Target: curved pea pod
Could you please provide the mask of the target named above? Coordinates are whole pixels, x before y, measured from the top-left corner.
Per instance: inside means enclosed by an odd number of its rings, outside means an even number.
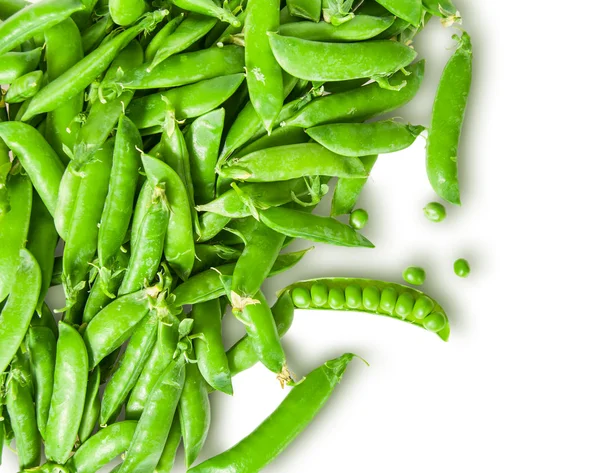
[[[157,52],[164,44],[185,18],[185,13],[178,14],[171,19],[161,28],[154,35],[147,45],[145,46],[144,57],[144,62],[152,62]]]
[[[363,121],[396,109],[404,105],[414,97],[419,89],[424,75],[425,62],[421,61],[406,68],[410,75],[406,75],[401,70],[388,79],[393,86],[407,84],[400,90],[389,90],[381,88],[378,84],[371,84],[348,91],[329,95],[315,99],[299,111],[296,115],[285,121],[285,126],[295,126],[307,128],[327,123]]]
[[[108,1],[110,15],[116,24],[123,26],[129,25],[135,22],[139,17],[143,15],[148,8],[148,6],[144,0],[110,0]]]
[[[32,210],[32,187],[31,182],[27,176],[14,175],[9,177],[7,184],[7,196],[10,202],[11,209],[0,221],[0,262],[0,301],[4,300],[9,293],[15,281],[17,269],[21,263],[22,256],[19,252],[26,244]]]
[[[348,177],[366,177],[364,167],[359,159],[340,156],[315,143],[303,143],[299,144],[270,148],[252,153],[235,160],[231,160],[219,171],[222,177],[251,182],[267,182],[288,180],[308,176],[320,175],[325,176]],[[286,163],[283,167],[281,163]]]
[[[53,81],[72,67],[83,58],[82,38],[78,28],[74,21],[69,18],[49,29],[44,32],[44,36],[46,47],[46,61],[48,80]],[[63,148],[73,149],[77,136],[78,125],[76,121],[83,108],[84,100],[84,95],[82,90],[47,115],[46,123],[45,138],[66,165],[70,159]]]
[[[0,351],[0,373],[4,372],[17,352],[25,337],[37,305],[41,284],[41,273],[37,263],[29,251],[21,249],[16,273],[10,294],[0,314],[0,340],[2,340],[2,347]]]
[[[98,431],[95,435],[91,437],[78,448],[67,464],[75,473],[95,473],[100,470],[103,466],[122,453],[126,451],[130,444],[134,434],[137,425],[137,421],[122,421],[111,425]]]
[[[184,10],[216,18],[220,20],[231,24],[235,26],[239,26],[239,20],[228,9],[220,7],[217,3],[210,0],[175,0],[173,4]]]
[[[69,457],[75,443],[83,412],[87,386],[88,364],[88,358],[85,345],[77,330],[64,322],[60,322],[56,354],[56,360],[52,398],[46,431],[45,446],[46,457],[50,460],[61,464],[65,463]]]
[[[357,15],[355,18],[338,26],[333,25],[324,21],[316,23],[306,21],[289,23],[279,27],[279,34],[283,36],[289,36],[312,41],[345,42],[362,41],[373,38],[385,31],[393,24],[394,20],[392,16],[379,17],[364,15]]]
[[[0,55],[9,51],[36,35],[68,18],[71,14],[84,8],[83,3],[79,0],[45,0],[29,5],[10,16],[7,20],[0,24]]]
[[[211,415],[210,404],[208,394],[208,385],[202,377],[197,368],[194,364],[187,364],[185,380],[178,407],[178,412],[185,453],[186,468],[190,468],[192,464],[197,458],[205,442],[211,422]]]
[[[98,420],[100,412],[100,397],[99,393],[100,379],[100,370],[97,366],[91,373],[88,381],[82,417],[78,432],[78,438],[79,442],[84,443],[92,434]]]
[[[189,152],[191,176],[193,182],[194,196],[194,202],[206,203],[215,197],[215,190],[216,176],[215,171],[224,124],[225,112],[223,108],[221,108],[201,116],[192,123],[185,134],[186,144]]]
[[[423,6],[421,0],[376,0],[391,13],[415,26],[419,26],[422,20],[423,14]]]
[[[310,423],[325,404],[340,381],[349,363],[356,356],[348,353],[338,358],[329,361],[307,375],[302,382],[293,387],[285,399],[269,417],[250,434],[233,447],[189,470],[189,473],[212,473],[232,471],[249,473],[260,471],[288,446]]]
[[[78,201],[77,196],[81,180],[81,174],[75,170],[75,164],[68,163],[60,182],[58,194],[54,216],[55,226],[60,237],[66,242],[69,238],[69,231],[72,220],[74,210]],[[62,271],[62,261],[61,263],[61,273]]]
[[[79,164],[88,161],[92,156],[105,142],[117,124],[124,111],[132,99],[134,93],[126,90],[119,94],[109,90],[108,84],[112,84],[115,77],[119,76],[122,71],[141,64],[143,60],[143,51],[137,41],[131,41],[118,55],[109,68],[99,89],[100,99],[95,101],[91,106],[85,122],[78,132],[73,152],[75,161]]]
[[[418,56],[414,50],[398,42],[386,41],[375,41],[352,43],[327,43],[282,36],[270,32],[269,37],[272,50],[277,60],[283,69],[292,75],[301,79],[316,81],[331,81],[348,80],[365,77],[384,77],[392,74],[411,63]],[[353,61],[346,61],[350,56]]]
[[[331,216],[334,217],[345,214],[351,213],[356,204],[364,186],[367,182],[368,178],[340,178],[337,182],[332,199],[331,210]],[[370,173],[377,159],[378,155],[364,156],[360,158],[364,166],[367,173]]]
[[[142,155],[143,164],[149,180],[155,184],[164,181],[166,188],[166,196],[171,209],[164,246],[165,258],[182,279],[187,279],[193,267],[195,254],[192,227],[192,221],[187,193],[184,185],[176,172],[163,162],[146,155]]]
[[[472,68],[472,49],[470,37],[467,33],[463,32],[458,48],[448,62],[441,77],[432,112],[432,121],[428,137],[426,167],[429,180],[435,192],[442,198],[450,203],[457,205],[461,205],[458,177],[457,157],[462,126],[471,84]]]
[[[283,289],[279,294],[290,293],[294,304],[297,308],[310,309],[327,309],[365,312],[395,318],[421,327],[438,335],[442,340],[447,341],[450,334],[450,328],[447,316],[443,308],[435,301],[417,289],[399,284],[365,279],[343,278],[323,278],[297,282]]]
[[[32,97],[42,86],[43,71],[34,71],[20,77],[13,81],[4,98],[6,103],[18,103]]]
[[[20,122],[0,122],[0,137],[19,159],[19,161],[27,172],[33,185],[43,201],[52,216],[56,208],[60,183],[64,170],[64,166],[59,158],[43,137],[33,126]]]
[[[347,123],[323,125],[311,128],[306,131],[309,136],[321,145],[334,152],[342,155],[359,157],[367,155],[390,153],[408,148],[424,130],[423,126],[406,125],[391,121],[381,121],[373,123]]]
[[[165,371],[173,360],[179,339],[179,323],[177,318],[171,314],[160,309],[156,312],[159,318],[159,323],[156,343],[153,345],[152,350],[130,394],[126,407],[126,417],[129,419],[139,419],[145,410],[147,405],[148,399],[161,376]]]
[[[4,84],[11,84],[20,77],[35,70],[40,62],[42,50],[41,47],[33,50],[22,52],[10,52],[0,55],[0,82]]]
[[[158,295],[157,287],[152,287],[120,297],[109,304],[96,315],[85,329],[84,338],[88,351],[91,367],[95,367],[105,357],[123,344],[131,335],[140,321],[145,317],[149,310],[152,299]]]
[[[351,227],[340,222],[330,217],[323,217],[297,210],[279,207],[275,207],[267,210],[259,210],[260,220],[266,225],[274,230],[290,237],[299,238],[340,246],[373,248],[374,246],[369,240]]]
[[[133,100],[127,110],[127,114],[139,129],[160,125],[165,118],[166,104],[161,97],[165,96],[174,107],[177,119],[191,118],[200,116],[216,108],[228,99],[238,88],[244,80],[244,74],[233,74],[202,81],[189,85],[150,95]]]
[[[139,471],[152,471],[156,468],[168,437],[169,430],[164,427],[172,424],[185,380],[185,361],[182,355],[168,364],[149,395],[144,409],[139,420],[125,459],[119,470],[120,473],[129,473]]]
[[[112,140],[103,145],[94,155],[93,159],[82,168],[83,176],[78,186],[76,201],[73,209],[63,256],[63,284],[67,300],[67,306],[71,306],[77,294],[81,289],[97,250],[99,226],[105,199],[108,192],[114,144]],[[70,166],[76,164],[72,161]]]
[[[101,218],[98,239],[98,252],[100,267],[108,267],[119,252],[121,246],[125,241],[127,232],[133,213],[136,187],[131,183],[137,180],[141,166],[141,160],[138,149],[142,149],[142,140],[136,127],[126,116],[122,115],[119,120],[116,136],[108,191]]]
[[[27,340],[27,349],[30,357],[31,369],[34,386],[37,426],[42,437],[45,438],[52,394],[56,353],[56,337],[50,328],[42,326],[33,326],[29,328]]]
[[[321,16],[321,12],[322,4],[321,0],[286,0],[286,5],[289,11],[289,14],[296,17],[305,18],[314,22],[318,22]]]
[[[146,66],[147,72],[151,72],[154,68],[173,55],[182,52],[206,35],[214,26],[217,20],[213,18],[197,14],[189,14],[163,42],[154,55],[151,60],[151,64]],[[147,62],[151,58],[146,58]]]
[[[215,48],[178,54],[170,57],[159,64],[149,72],[147,71],[148,65],[146,64],[136,67],[126,72],[119,81],[125,89],[148,89],[181,86],[216,77],[244,72],[244,55],[242,46],[230,45],[222,48]]]
[[[216,390],[232,395],[233,389],[221,333],[222,308],[220,299],[215,299],[203,303],[195,304],[192,308],[191,316],[194,320],[193,341],[198,368],[206,382]]]
[[[95,78],[108,68],[110,64],[118,54],[122,50],[142,31],[151,31],[167,14],[167,10],[158,10],[147,15],[134,25],[103,44],[72,67],[42,89],[31,101],[23,117],[24,122],[38,114],[54,110],[67,100],[78,94],[93,82]]]

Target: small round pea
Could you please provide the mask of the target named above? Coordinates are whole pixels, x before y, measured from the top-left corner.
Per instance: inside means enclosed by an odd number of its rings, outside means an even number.
[[[348,285],[345,290],[345,294],[346,304],[348,308],[352,309],[356,309],[361,307],[362,299],[362,291],[359,285]]]
[[[447,319],[445,315],[439,312],[434,312],[425,317],[423,321],[423,325],[428,331],[436,333],[442,330],[447,324]]]
[[[412,313],[415,318],[421,320],[431,313],[435,305],[432,299],[422,294],[417,300],[414,305]]]
[[[313,285],[310,290],[312,302],[315,306],[319,307],[326,306],[328,299],[328,288],[324,283],[318,282]]]
[[[465,278],[469,276],[470,272],[470,267],[469,263],[466,259],[462,258],[460,258],[454,262],[454,271],[456,275],[462,278]]]
[[[306,288],[300,287],[296,287],[292,292],[292,299],[295,306],[299,308],[309,308],[311,303],[311,297],[309,292]]]
[[[356,209],[350,214],[349,219],[350,226],[351,226],[355,229],[360,230],[364,228],[368,222],[369,216],[366,210],[362,209]]]
[[[424,269],[420,267],[407,267],[403,272],[403,277],[406,282],[413,285],[420,286],[425,282],[426,278],[426,273]]]
[[[396,302],[398,295],[395,289],[387,287],[382,291],[380,301],[379,310],[389,315],[393,314]]]
[[[413,296],[410,292],[405,292],[400,295],[396,301],[395,310],[396,315],[404,319],[412,312],[415,301]]]
[[[363,291],[362,303],[365,309],[371,311],[376,311],[379,305],[380,301],[380,291],[377,287],[373,286],[367,286]]]
[[[436,202],[431,202],[426,205],[423,209],[425,215],[427,219],[433,222],[439,222],[443,221],[446,217],[446,211],[445,206],[441,204]]]
[[[334,287],[329,290],[328,299],[328,304],[332,309],[337,310],[345,308],[345,297],[344,292],[339,287]]]

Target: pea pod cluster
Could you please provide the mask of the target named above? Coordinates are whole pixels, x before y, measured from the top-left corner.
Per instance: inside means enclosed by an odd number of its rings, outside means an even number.
[[[412,287],[375,280],[334,278],[299,281],[281,290],[272,306],[265,281],[299,264],[315,243],[338,246],[351,259],[355,251],[368,251],[377,245],[377,235],[369,234],[367,210],[355,208],[379,159],[401,159],[401,153],[427,135],[425,170],[434,191],[449,203],[460,204],[457,155],[471,80],[472,45],[465,31],[441,78],[429,128],[390,116],[418,95],[426,67],[414,46],[414,39],[433,17],[447,26],[462,20],[453,0],[174,0],[168,3],[145,0],[39,0],[0,0],[0,277],[0,451],[14,439],[19,470],[35,472],[93,473],[120,457],[119,473],[171,472],[181,444],[188,472],[256,473],[268,464],[304,429],[327,402],[354,355],[348,353],[322,364],[304,378],[295,375],[283,339],[293,323],[295,309],[353,311],[390,317],[425,329],[447,342],[451,331],[447,314],[435,299]],[[196,465],[211,426],[211,392],[235,395],[234,376],[260,363],[290,392],[282,403],[257,429],[230,449]],[[246,334],[227,350],[223,335],[224,317],[232,316]],[[51,285],[64,292],[65,305],[57,306],[46,298]],[[456,273],[466,278],[469,264],[460,259]]]

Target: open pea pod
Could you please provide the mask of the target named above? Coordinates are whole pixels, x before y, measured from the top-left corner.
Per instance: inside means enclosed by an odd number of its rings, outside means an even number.
[[[390,317],[416,325],[436,334],[444,341],[449,340],[450,328],[447,315],[440,304],[419,290],[400,284],[373,280],[353,278],[324,278],[297,282],[285,288],[279,292],[280,297],[288,293],[291,295],[294,306],[303,309],[339,310],[365,312]]]

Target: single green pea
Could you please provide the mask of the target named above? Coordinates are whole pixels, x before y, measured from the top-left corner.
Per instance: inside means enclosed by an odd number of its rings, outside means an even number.
[[[417,300],[414,305],[412,313],[415,318],[421,320],[431,313],[435,305],[432,299],[422,294]]]
[[[462,278],[465,278],[469,276],[470,272],[470,267],[469,263],[466,259],[462,258],[460,258],[454,262],[454,271],[456,275]]]
[[[429,202],[423,209],[426,218],[433,222],[439,222],[443,221],[446,217],[446,211],[445,207],[441,203],[435,202]]]
[[[362,303],[365,309],[371,311],[376,311],[379,306],[381,294],[379,289],[374,286],[367,286],[363,291]]]
[[[447,324],[447,319],[445,315],[439,312],[433,312],[425,317],[423,321],[423,325],[428,331],[436,333],[443,329]]]
[[[349,219],[349,224],[355,229],[359,230],[365,227],[368,221],[369,216],[366,210],[362,209],[356,209],[350,214]]]
[[[295,306],[299,308],[309,308],[311,303],[311,296],[308,290],[299,286],[292,291],[292,298]]]
[[[420,267],[409,267],[404,270],[403,275],[404,280],[410,284],[418,286],[422,285],[426,279],[426,273],[424,269]]]
[[[328,304],[332,309],[337,310],[343,309],[345,305],[345,295],[343,290],[338,287],[334,287],[329,290],[328,299]]]
[[[346,287],[345,292],[346,305],[351,309],[356,309],[361,307],[362,299],[362,292],[360,286],[356,285],[350,285]]]
[[[312,286],[310,291],[311,295],[312,302],[315,306],[319,307],[326,306],[328,299],[328,289],[326,285],[322,283],[317,283]]]
[[[379,305],[379,309],[383,312],[389,315],[393,314],[396,302],[398,295],[395,289],[387,287],[381,292],[381,296]]]
[[[395,314],[404,319],[412,312],[413,308],[415,302],[414,297],[411,293],[405,292],[399,296],[396,302],[395,309],[394,308]]]

